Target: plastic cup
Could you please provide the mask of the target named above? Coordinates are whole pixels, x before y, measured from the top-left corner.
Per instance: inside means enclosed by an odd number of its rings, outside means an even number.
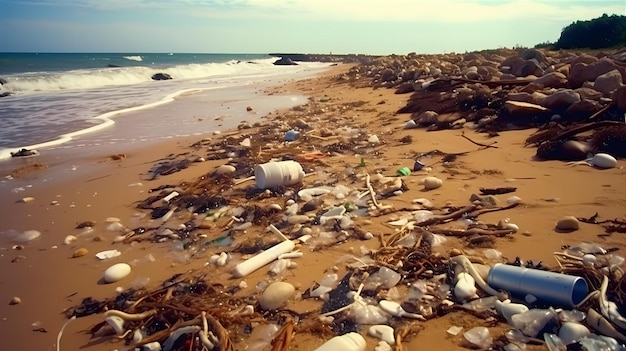
[[[524,296],[531,293],[541,301],[564,307],[572,308],[582,301],[588,294],[588,287],[586,281],[581,277],[540,270],[501,264],[499,263],[492,266],[488,274],[488,284],[497,289],[505,290],[514,295]]]
[[[301,182],[305,174],[301,166],[297,161],[289,161],[271,162],[259,165],[255,169],[255,174],[256,186],[261,189],[265,189],[283,185],[293,185]]]

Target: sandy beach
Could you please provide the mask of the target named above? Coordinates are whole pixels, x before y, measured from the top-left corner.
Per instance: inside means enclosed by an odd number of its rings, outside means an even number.
[[[408,104],[410,94],[396,94],[394,89],[347,78],[353,64],[338,64],[318,76],[267,89],[263,93],[280,97],[307,97],[309,101],[293,108],[267,112],[251,103],[250,118],[230,125],[233,129],[218,134],[208,133],[161,141],[142,148],[123,144],[86,154],[62,150],[2,163],[4,193],[0,201],[2,216],[0,231],[0,326],[5,350],[125,350],[134,347],[114,336],[92,337],[89,331],[104,320],[102,311],[74,320],[66,328],[58,348],[57,335],[71,312],[86,298],[111,301],[124,289],[156,290],[173,277],[190,282],[201,276],[225,298],[220,306],[207,302],[204,309],[216,311],[229,331],[235,350],[253,350],[248,331],[259,325],[284,322],[287,315],[296,320],[289,350],[313,350],[334,335],[330,327],[318,321],[324,300],[306,297],[310,289],[328,273],[336,273],[340,280],[349,270],[372,273],[381,265],[374,261],[369,269],[351,268],[375,251],[393,267],[390,248],[385,248],[401,230],[420,233],[419,226],[393,225],[388,222],[414,221],[414,211],[430,208],[437,217],[473,204],[470,198],[484,188],[515,187],[513,192],[494,195],[497,211],[481,213],[478,222],[496,225],[516,224],[517,230],[479,237],[459,233],[467,228],[467,220],[442,221],[431,227],[444,233],[445,242],[433,247],[430,257],[447,263],[454,249],[487,266],[519,259],[553,269],[559,268],[554,253],[584,243],[595,243],[623,258],[626,243],[622,233],[607,234],[602,224],[580,223],[579,230],[558,231],[555,224],[565,216],[622,221],[626,218],[626,161],[618,158],[616,167],[604,169],[557,160],[537,160],[537,147],[524,145],[536,127],[501,130],[494,137],[467,127],[430,131],[424,128],[405,129],[412,114],[397,112]],[[461,350],[470,348],[462,333],[477,326],[485,326],[501,348],[510,325],[495,313],[486,317],[456,309],[418,321],[391,316],[387,323],[408,333],[402,338],[403,350]],[[296,244],[303,257],[292,259],[293,267],[275,274],[268,273],[268,265],[242,278],[232,277],[232,269],[255,252],[252,248],[267,248],[279,241],[267,228],[271,223],[293,241],[304,233],[313,234],[311,241]],[[237,182],[253,174],[254,165],[284,158],[299,161],[306,175],[301,182],[270,191],[255,190],[255,180]],[[137,206],[153,195],[158,199],[174,191],[186,196],[201,190],[228,203],[195,216],[189,206],[172,199],[170,218],[154,217],[154,209],[141,209]],[[256,303],[267,285],[278,281],[288,282],[297,289],[284,306],[267,312]],[[319,215],[337,207],[351,207],[350,226],[319,224]],[[394,290],[374,289],[366,298],[403,300],[415,278],[406,277]],[[306,201],[295,195],[301,190],[323,187],[343,194],[322,196],[308,213],[301,210]],[[133,270],[120,281],[107,284],[102,281],[104,271],[115,263],[128,263]],[[256,306],[254,316],[228,317],[227,302],[235,300]],[[358,211],[357,200],[367,202],[368,181],[376,189],[378,206],[370,204]],[[367,335],[367,325],[357,325],[357,331],[367,339],[367,350],[374,350],[379,340]],[[294,202],[307,219],[291,220],[286,208]],[[41,237],[21,242],[15,236],[31,229],[41,233]],[[441,179],[441,186],[427,191],[422,184],[427,176]],[[101,261],[94,254],[115,248],[122,255]],[[224,251],[229,255],[223,267],[209,261]],[[290,130],[300,131],[298,139],[286,143],[283,136]],[[172,174],[158,174],[154,167],[167,164]],[[519,197],[519,205],[506,208],[512,195]],[[188,223],[196,225],[186,238],[181,234]],[[447,331],[453,325],[464,328],[455,336]],[[225,164],[234,165],[221,175],[214,172]],[[184,105],[187,97],[181,97],[168,108]],[[397,170],[407,166],[411,174],[399,176]],[[318,239],[325,232],[335,233],[331,240]],[[546,350],[545,345],[529,345],[528,350]],[[418,159],[426,167],[413,170]],[[229,246],[216,239],[233,240]],[[218,213],[209,221],[205,215]],[[10,304],[18,296],[21,303]]]

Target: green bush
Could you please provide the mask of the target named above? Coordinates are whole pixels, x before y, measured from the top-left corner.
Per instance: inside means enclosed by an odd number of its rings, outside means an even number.
[[[554,45],[554,49],[578,49],[582,48],[597,49],[614,47],[626,45],[626,16],[620,15],[610,15],[604,14],[600,17],[586,21],[577,21],[567,26],[562,30],[560,38]]]

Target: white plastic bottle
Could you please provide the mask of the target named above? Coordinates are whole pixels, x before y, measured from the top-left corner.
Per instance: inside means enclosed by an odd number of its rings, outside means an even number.
[[[323,344],[314,351],[363,351],[366,346],[366,341],[359,333],[351,332],[346,334],[339,336],[334,337]]]

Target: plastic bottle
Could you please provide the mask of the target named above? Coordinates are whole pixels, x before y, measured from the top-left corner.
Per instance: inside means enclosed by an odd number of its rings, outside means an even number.
[[[346,334],[339,336],[334,337],[326,342],[314,351],[363,351],[366,346],[366,342],[364,338],[358,333],[351,332]]]

